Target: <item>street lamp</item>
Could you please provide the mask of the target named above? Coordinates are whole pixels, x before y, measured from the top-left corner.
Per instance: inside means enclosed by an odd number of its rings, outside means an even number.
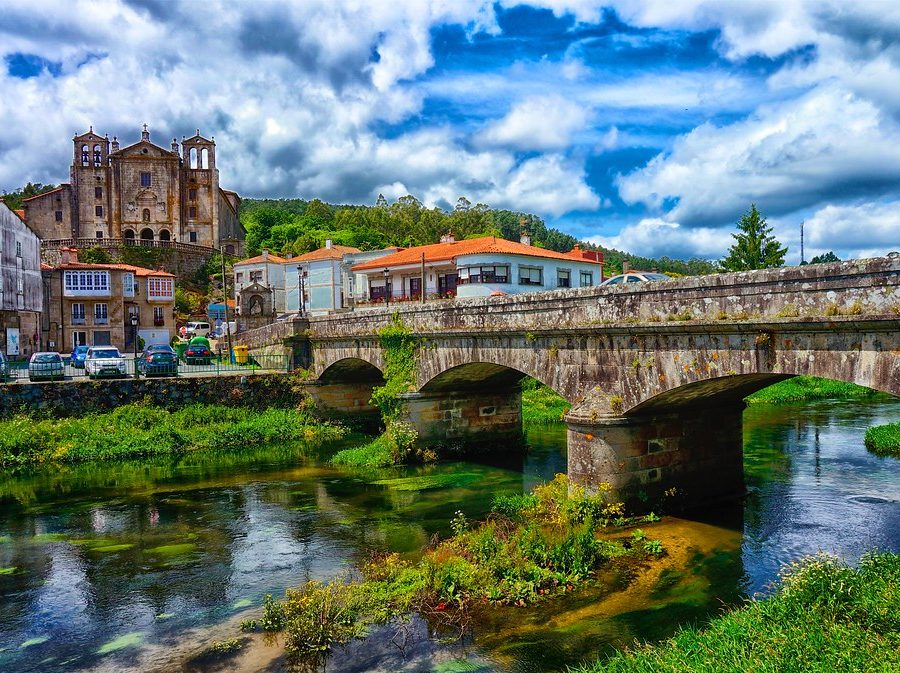
[[[389,307],[390,298],[389,275],[389,269],[385,268],[383,272],[385,284],[384,286],[385,290],[385,305]]]
[[[130,315],[130,322],[133,334],[134,358],[134,376],[137,380],[139,377],[139,371],[137,366],[138,350],[138,316],[135,312]]]
[[[305,292],[303,276],[303,269],[302,265],[297,265],[298,279],[298,291],[299,295],[298,299],[299,311],[299,316],[304,318],[304,296]]]

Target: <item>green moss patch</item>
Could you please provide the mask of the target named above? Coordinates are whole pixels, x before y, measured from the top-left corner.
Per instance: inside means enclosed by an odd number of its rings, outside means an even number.
[[[97,650],[97,654],[103,655],[130,647],[134,647],[139,645],[143,642],[144,634],[140,632],[131,632],[118,637],[104,644]]]
[[[180,543],[160,546],[144,550],[145,553],[162,556],[175,556],[188,554],[194,551],[197,545],[193,543]]]
[[[900,422],[895,423],[867,428],[865,436],[865,445],[868,450],[877,455],[885,457],[888,456],[900,458]]]
[[[386,487],[392,490],[403,491],[420,491],[439,488],[449,488],[466,486],[477,481],[481,476],[475,473],[454,473],[452,474],[439,474],[383,479],[372,482],[373,484]]]

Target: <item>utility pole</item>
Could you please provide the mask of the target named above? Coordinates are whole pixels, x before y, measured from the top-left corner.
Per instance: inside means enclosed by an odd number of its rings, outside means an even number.
[[[221,265],[223,293],[223,302],[228,348],[228,355],[229,363],[232,356],[232,339],[227,302],[228,298],[226,272],[225,257],[224,246],[220,246]]]
[[[426,280],[425,257],[424,251],[421,255],[421,281],[420,300],[423,305],[426,301]]]
[[[801,265],[805,263],[804,237],[804,233],[805,221],[801,221],[801,238],[800,242],[801,246]]]

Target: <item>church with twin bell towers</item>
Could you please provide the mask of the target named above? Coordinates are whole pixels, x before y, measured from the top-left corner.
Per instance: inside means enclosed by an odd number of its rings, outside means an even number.
[[[168,149],[152,143],[146,123],[139,142],[120,148],[118,138],[98,135],[92,129],[73,138],[73,158],[69,183],[24,201],[26,223],[46,242],[79,239],[77,245],[85,245],[84,239],[118,239],[136,244],[154,242],[164,246],[168,242],[224,249],[227,255],[243,255],[245,233],[238,217],[240,199],[237,193],[220,188],[214,138],[207,139],[198,132],[191,138],[173,139]]]

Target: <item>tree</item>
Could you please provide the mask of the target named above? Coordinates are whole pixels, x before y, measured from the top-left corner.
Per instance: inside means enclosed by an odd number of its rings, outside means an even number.
[[[719,263],[726,271],[739,271],[772,268],[782,266],[787,249],[771,234],[772,228],[767,225],[766,218],[761,215],[755,204],[751,204],[751,208],[737,223],[738,233],[732,235],[736,243],[730,248],[728,256]]]
[[[10,209],[14,210],[23,208],[23,200],[55,189],[58,186],[51,184],[45,185],[41,183],[33,183],[29,182],[22,188],[12,192],[4,192],[0,197],[0,201],[3,201]]]
[[[809,264],[814,264],[836,262],[842,261],[831,251],[827,252],[827,253],[813,257]]]

